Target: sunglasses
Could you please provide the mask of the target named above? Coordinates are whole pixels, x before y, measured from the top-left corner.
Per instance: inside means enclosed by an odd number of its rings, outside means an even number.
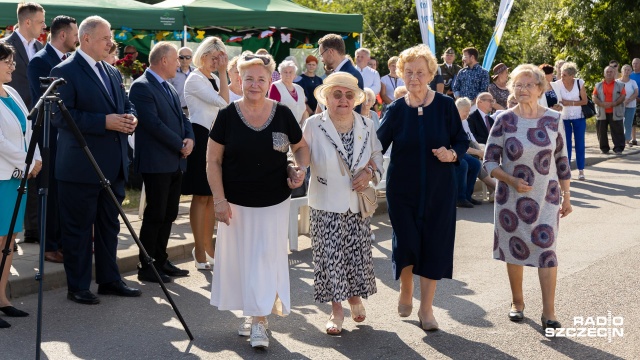
[[[332,92],[332,95],[335,100],[339,100],[344,96],[345,96],[347,100],[353,100],[355,97],[355,93],[352,91],[348,91],[344,93],[343,92],[339,90],[336,90]]]
[[[188,60],[192,59],[192,56],[190,55],[179,55],[179,59],[182,60],[186,60],[184,59]]]
[[[270,62],[271,61],[269,57],[258,55],[248,55],[244,57],[245,62],[246,61],[249,61],[255,59],[260,59],[263,63],[264,65],[268,65]]]

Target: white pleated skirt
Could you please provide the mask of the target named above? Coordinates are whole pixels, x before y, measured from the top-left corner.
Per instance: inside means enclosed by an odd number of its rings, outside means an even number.
[[[242,310],[245,316],[265,316],[272,313],[282,316],[288,315],[290,311],[290,289],[288,259],[288,226],[290,207],[290,197],[281,203],[273,206],[258,208],[247,207],[231,204],[232,218],[229,226],[219,221],[216,241],[215,262],[210,303],[220,310]]]

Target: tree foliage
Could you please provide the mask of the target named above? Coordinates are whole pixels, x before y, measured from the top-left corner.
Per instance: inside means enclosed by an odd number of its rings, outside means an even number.
[[[494,63],[503,62],[512,68],[521,63],[552,64],[557,60],[564,59],[576,62],[583,78],[592,85],[602,78],[603,69],[612,58],[623,64],[628,63],[635,57],[640,57],[640,8],[637,0],[515,0]],[[386,73],[386,59],[409,47],[422,43],[414,0],[294,0],[294,2],[317,10],[340,13],[361,13],[364,17],[364,43],[379,60],[380,73]],[[474,46],[479,50],[481,63],[492,35],[500,0],[433,0],[437,57],[448,47],[454,48],[458,54],[464,47]]]

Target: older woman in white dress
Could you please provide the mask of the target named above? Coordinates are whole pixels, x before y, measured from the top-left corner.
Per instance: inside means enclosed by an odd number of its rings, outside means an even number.
[[[213,195],[216,218],[219,222],[216,245],[215,262],[216,266],[212,281],[211,304],[222,310],[241,310],[246,318],[238,330],[239,335],[250,336],[251,347],[267,347],[269,343],[267,328],[267,315],[274,313],[283,316],[290,312],[290,304],[288,264],[288,227],[291,189],[302,185],[308,163],[309,152],[300,128],[290,109],[264,96],[271,83],[271,75],[275,66],[272,56],[244,54],[238,62],[238,68],[243,81],[243,97],[220,111],[209,135],[207,159],[207,174]],[[299,166],[288,163],[287,155],[291,150]]]
[[[304,93],[304,89],[300,86],[293,83],[297,72],[297,67],[294,61],[289,60],[285,60],[278,66],[278,70],[281,76],[280,80],[274,82],[270,87],[268,97],[285,105],[292,111],[298,123],[302,126],[304,120],[308,117],[308,113],[306,111],[306,99]]]
[[[187,195],[193,195],[190,208],[190,223],[193,233],[195,246],[192,253],[194,259],[195,267],[200,270],[210,270],[213,264],[214,249],[213,240],[214,227],[215,223],[213,198],[207,181],[206,170],[206,151],[209,132],[220,108],[225,107],[229,102],[229,90],[226,70],[228,61],[224,43],[218,37],[208,37],[202,42],[194,53],[193,62],[197,69],[191,72],[185,83],[185,98],[189,111],[195,137],[195,144],[192,154],[188,157],[187,170],[183,177],[182,194]],[[217,77],[213,72],[219,73]]]

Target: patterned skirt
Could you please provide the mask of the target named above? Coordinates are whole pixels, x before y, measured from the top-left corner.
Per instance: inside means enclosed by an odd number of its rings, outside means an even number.
[[[335,213],[311,208],[310,234],[313,248],[314,276],[314,301],[319,302],[340,302],[354,296],[360,296],[365,298],[377,292],[372,253],[370,218],[363,219],[359,213],[355,214],[349,210],[345,213]]]

